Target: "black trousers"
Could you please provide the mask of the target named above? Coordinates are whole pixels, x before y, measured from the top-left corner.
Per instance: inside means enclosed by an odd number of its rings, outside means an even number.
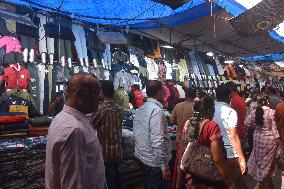
[[[118,162],[105,162],[105,170],[106,178],[108,189],[117,189],[119,188],[118,175],[119,177],[118,166]]]

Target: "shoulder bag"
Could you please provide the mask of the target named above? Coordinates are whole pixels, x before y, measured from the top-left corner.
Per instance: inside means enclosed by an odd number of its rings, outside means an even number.
[[[193,142],[189,142],[183,155],[181,162],[181,169],[185,171],[187,173],[210,182],[216,182],[223,181],[223,179],[218,172],[212,160],[210,147],[209,148],[198,143],[199,137],[200,139],[200,134],[205,124],[206,124],[210,121],[209,120],[206,120],[202,121],[199,127],[198,135],[198,139]]]

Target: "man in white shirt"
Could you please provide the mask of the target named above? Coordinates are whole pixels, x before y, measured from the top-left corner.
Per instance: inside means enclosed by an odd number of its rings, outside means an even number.
[[[236,188],[246,189],[247,187],[241,175],[246,172],[246,163],[245,158],[242,151],[239,137],[237,133],[237,121],[238,119],[236,111],[230,107],[229,102],[230,104],[230,91],[228,87],[224,85],[220,85],[216,90],[217,101],[215,104],[215,112],[213,120],[218,123],[220,129],[222,133],[224,145],[227,153],[227,158],[226,162],[228,167],[231,172],[231,177],[233,181]]]
[[[146,92],[149,98],[145,104],[137,110],[135,116],[133,125],[134,125],[133,129],[135,141],[135,156],[139,159],[144,172],[146,176],[146,182],[147,188],[152,189],[167,189],[169,184],[168,182],[170,178],[171,173],[168,164],[171,159],[171,145],[169,135],[167,131],[167,121],[163,111],[164,92],[163,85],[160,81],[149,81],[146,88]]]

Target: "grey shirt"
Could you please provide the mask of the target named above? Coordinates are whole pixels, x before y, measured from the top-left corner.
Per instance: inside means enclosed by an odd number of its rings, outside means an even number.
[[[135,156],[143,163],[151,167],[161,167],[162,171],[166,170],[166,169],[171,158],[171,147],[170,138],[167,129],[167,121],[165,116],[163,112],[163,107],[161,103],[154,99],[149,98],[147,102],[140,108],[136,112],[133,125],[134,125],[133,129],[135,141]]]

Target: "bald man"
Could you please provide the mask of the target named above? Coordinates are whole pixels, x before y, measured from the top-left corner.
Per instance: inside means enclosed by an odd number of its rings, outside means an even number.
[[[67,93],[68,99],[62,111],[54,119],[49,129],[46,153],[45,182],[47,189],[62,189],[69,188],[96,189],[106,189],[105,170],[104,163],[99,142],[94,130],[90,124],[90,119],[85,115],[96,111],[98,106],[100,87],[99,81],[91,75],[86,73],[80,73],[73,76],[68,82]]]

